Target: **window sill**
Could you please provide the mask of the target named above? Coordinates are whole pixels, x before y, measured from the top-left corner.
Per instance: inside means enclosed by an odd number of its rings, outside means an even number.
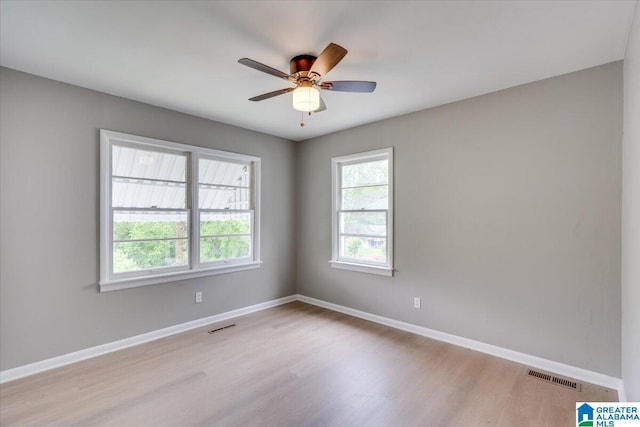
[[[256,261],[248,263],[228,265],[194,271],[185,271],[175,272],[148,277],[133,277],[99,282],[100,292],[106,292],[144,286],[156,284],[183,280],[214,275],[223,274],[260,268],[263,261]]]
[[[332,268],[344,269],[354,271],[391,277],[393,276],[393,268],[375,266],[360,264],[349,263],[341,261],[332,260],[328,262],[330,263]]]

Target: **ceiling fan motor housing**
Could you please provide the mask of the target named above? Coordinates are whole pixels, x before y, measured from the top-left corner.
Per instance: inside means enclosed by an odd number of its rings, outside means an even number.
[[[299,55],[292,58],[290,62],[290,74],[292,75],[297,74],[306,76],[306,75],[311,68],[317,57],[312,55]]]

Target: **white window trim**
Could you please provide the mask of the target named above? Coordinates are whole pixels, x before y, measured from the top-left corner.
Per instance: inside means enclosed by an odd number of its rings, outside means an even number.
[[[331,227],[332,239],[332,250],[331,259],[329,262],[332,268],[342,269],[392,277],[394,272],[393,265],[393,226],[394,222],[393,217],[394,198],[393,179],[393,147],[388,148],[353,154],[332,158],[331,208],[332,210]],[[388,158],[388,200],[389,204],[387,228],[387,239],[388,261],[386,265],[369,264],[362,262],[351,262],[339,259],[339,228],[338,211],[340,204],[340,187],[341,183],[340,166],[351,163],[358,163],[370,160],[374,160],[377,158]]]
[[[260,256],[260,179],[261,157],[252,156],[201,147],[100,129],[100,275],[99,288],[103,292],[175,281],[213,275],[222,274],[259,268],[262,263]],[[187,192],[190,203],[188,207],[190,228],[190,264],[185,267],[180,267],[159,273],[152,270],[143,271],[128,275],[112,275],[111,270],[112,257],[111,246],[112,232],[111,209],[111,173],[112,169],[111,160],[112,147],[114,143],[140,147],[145,145],[157,151],[188,153]],[[198,161],[200,156],[226,159],[230,161],[250,163],[253,167],[251,176],[252,182],[253,227],[252,256],[241,260],[228,260],[215,263],[199,263],[199,233],[198,208]]]

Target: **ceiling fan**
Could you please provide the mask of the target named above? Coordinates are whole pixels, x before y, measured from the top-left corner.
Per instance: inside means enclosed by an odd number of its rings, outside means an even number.
[[[294,86],[270,92],[250,98],[249,101],[260,101],[293,91],[293,108],[299,111],[308,112],[319,112],[325,110],[326,106],[320,95],[318,88],[322,90],[368,93],[373,92],[376,87],[376,82],[368,81],[330,81],[322,82],[321,79],[342,60],[347,53],[346,49],[334,43],[330,43],[317,57],[312,55],[300,55],[293,57],[290,61],[291,75],[248,58],[241,58],[238,63],[288,81],[296,85]]]

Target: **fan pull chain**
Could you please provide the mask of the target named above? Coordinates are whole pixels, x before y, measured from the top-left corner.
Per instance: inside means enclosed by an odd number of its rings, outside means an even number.
[[[301,112],[301,119],[300,126],[303,127],[305,126],[304,121],[304,112]],[[308,115],[311,116],[311,112],[308,112]]]

